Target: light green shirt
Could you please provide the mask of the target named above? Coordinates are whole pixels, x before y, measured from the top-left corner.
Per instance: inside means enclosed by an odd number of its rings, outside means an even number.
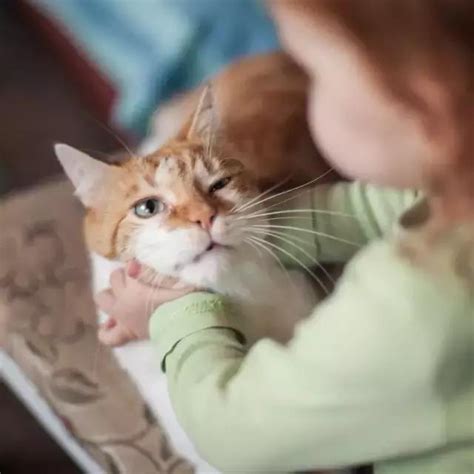
[[[328,236],[367,245],[349,262],[332,295],[314,309],[313,313],[298,326],[294,337],[286,347],[269,340],[261,340],[247,351],[240,336],[239,318],[220,296],[203,293],[193,294],[162,306],[153,315],[150,324],[150,336],[162,352],[172,401],[180,421],[202,455],[212,464],[226,472],[282,472],[375,463],[376,474],[472,474],[474,470],[474,252],[455,231],[433,246],[430,269],[413,263],[401,253],[399,244],[405,237],[392,231],[400,213],[415,202],[415,194],[386,191],[357,184],[341,184],[316,188],[288,202],[292,209],[321,209],[332,213],[309,213],[310,218],[278,220],[282,226],[300,226],[309,233],[281,227],[286,236],[306,237],[311,255],[323,261],[346,261],[354,255],[356,247]],[[405,232],[416,239],[418,232],[416,227]]]

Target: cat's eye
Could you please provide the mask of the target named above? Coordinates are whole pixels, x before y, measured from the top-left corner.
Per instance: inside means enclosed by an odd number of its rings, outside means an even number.
[[[226,177],[221,179],[220,179],[212,184],[209,188],[209,193],[212,194],[222,189],[227,186],[230,182],[232,178],[230,177]]]
[[[149,218],[161,212],[166,208],[163,202],[155,198],[149,198],[139,202],[135,205],[133,209],[136,216],[142,218]]]

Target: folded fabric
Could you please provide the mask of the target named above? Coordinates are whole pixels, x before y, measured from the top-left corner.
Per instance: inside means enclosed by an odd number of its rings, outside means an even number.
[[[117,92],[117,102],[114,107],[112,119],[120,126],[144,133],[151,111],[163,100],[178,92],[194,86],[237,57],[275,49],[278,43],[273,25],[260,0],[31,0],[35,7],[60,27],[89,60],[93,62],[110,81]]]

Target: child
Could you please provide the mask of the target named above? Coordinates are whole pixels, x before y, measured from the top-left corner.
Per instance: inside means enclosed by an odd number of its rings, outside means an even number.
[[[314,222],[302,221],[308,230],[332,234],[345,239],[369,242],[348,264],[334,292],[297,330],[292,341],[284,347],[263,339],[246,353],[236,318],[220,296],[195,292],[170,301],[180,294],[164,289],[155,299],[156,312],[149,318],[144,303],[149,290],[136,279],[139,268],[133,263],[128,275],[115,274],[111,291],[101,296],[101,305],[118,323],[101,329],[100,336],[107,343],[121,333],[121,342],[149,335],[164,352],[162,363],[168,377],[172,401],[182,424],[204,456],[225,472],[279,472],[374,463],[376,473],[430,474],[465,474],[474,472],[474,161],[472,157],[473,116],[473,9],[471,0],[380,0],[376,2],[347,0],[275,0],[270,3],[286,47],[307,70],[313,82],[309,113],[314,136],[336,168],[350,177],[376,185],[421,189],[428,198],[419,200],[414,193],[386,191],[371,185],[342,184],[314,189],[288,203],[297,208],[324,208],[360,216],[364,223],[319,216]],[[323,261],[348,260],[353,254],[345,244],[331,245],[323,238],[309,240],[313,256]],[[398,213],[415,202],[390,232]]]

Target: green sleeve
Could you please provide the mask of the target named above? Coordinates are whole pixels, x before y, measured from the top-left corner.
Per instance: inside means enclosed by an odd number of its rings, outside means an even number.
[[[303,192],[296,192],[294,196],[284,198],[278,206],[269,211],[270,237],[268,246],[287,264],[298,264],[290,254],[307,265],[313,264],[315,259],[321,262],[328,263],[346,262],[363,246],[375,239],[388,234],[392,229],[401,213],[413,205],[419,193],[413,191],[403,191],[363,184],[355,182],[318,186]],[[260,230],[258,236],[262,237]]]
[[[454,312],[448,305],[462,304],[462,295],[455,293],[446,295],[448,288],[426,278],[408,263],[401,260],[393,246],[381,241],[369,245],[349,263],[334,294],[316,308],[312,316],[299,325],[292,341],[285,347],[264,338],[247,351],[239,336],[238,318],[219,296],[203,293],[193,294],[160,307],[151,318],[150,336],[163,355],[163,365],[168,377],[171,400],[183,427],[205,459],[225,472],[275,472],[334,467],[369,462],[434,448],[444,442],[443,419],[432,385],[437,364],[443,364],[440,352],[445,347],[448,322],[443,316]]]

